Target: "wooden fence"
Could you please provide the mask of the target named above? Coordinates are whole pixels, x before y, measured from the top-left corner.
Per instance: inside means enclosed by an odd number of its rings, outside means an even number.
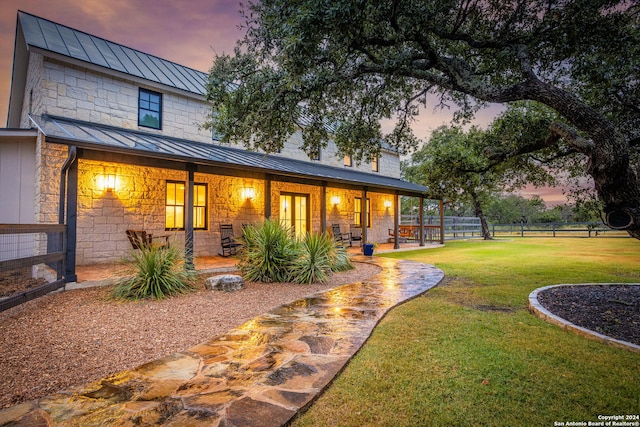
[[[0,224],[0,312],[38,297],[64,286],[63,276],[65,263],[65,242],[66,226],[55,224]]]
[[[527,236],[550,237],[630,237],[625,231],[614,230],[610,229],[602,223],[592,222],[573,222],[569,223],[527,223],[505,224],[492,224],[492,234],[494,237],[499,236],[516,236],[525,237]]]
[[[482,232],[480,219],[476,217],[467,217],[445,216],[443,225],[444,231],[444,240],[451,240],[469,238],[475,238],[482,237]],[[427,241],[431,240],[436,241],[440,241],[440,233],[439,226],[440,220],[439,216],[434,216],[430,215],[424,217],[425,234]],[[401,227],[406,226],[416,227],[416,237],[419,226],[419,217],[416,215],[401,215],[400,223]],[[429,236],[434,236],[430,240]]]

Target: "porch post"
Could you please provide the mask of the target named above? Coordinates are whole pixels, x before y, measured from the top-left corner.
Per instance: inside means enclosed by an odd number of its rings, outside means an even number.
[[[421,195],[419,199],[419,246],[425,246],[424,220],[424,197]]]
[[[399,215],[400,211],[399,207],[400,201],[400,196],[396,190],[395,194],[394,209],[394,249],[400,249],[399,232]]]
[[[327,227],[327,199],[326,201],[327,194],[326,189],[327,191],[327,183],[323,180],[321,188],[320,206],[321,226],[321,233],[326,233]]]
[[[367,205],[367,196],[368,188],[363,186],[362,207],[362,218],[361,222],[362,228],[362,241],[363,245],[368,243],[368,239],[367,220],[368,216]]]
[[[443,202],[441,199],[439,202],[440,228],[440,244],[444,244],[445,239],[444,236],[444,217],[443,212],[444,214]]]
[[[264,184],[264,207],[265,211],[264,213],[265,219],[270,219],[272,215],[271,196],[271,175],[266,174]]]
[[[66,234],[66,250],[65,273],[64,278],[66,282],[77,282],[76,267],[76,254],[77,232],[77,206],[78,184],[78,158],[83,150],[79,150],[78,157],[74,158],[70,165],[67,173],[66,222],[67,229]]]
[[[192,164],[187,164],[188,180],[185,205],[186,205],[185,220],[185,267],[190,270],[194,269],[193,251],[194,243],[193,215],[194,207],[194,177],[197,166]]]

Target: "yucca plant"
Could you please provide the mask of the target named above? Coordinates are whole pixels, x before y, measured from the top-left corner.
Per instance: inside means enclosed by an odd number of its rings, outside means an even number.
[[[291,266],[298,253],[298,246],[290,230],[286,228],[277,220],[266,220],[259,224],[244,226],[243,231],[244,248],[240,253],[238,267],[246,280],[261,282],[281,282],[288,281],[290,277],[289,272]]]
[[[303,283],[308,284],[316,282],[325,282],[328,278],[332,271],[333,263],[332,255],[335,253],[336,246],[333,238],[325,234],[311,233],[307,233],[304,238],[299,242],[300,254],[295,260],[290,271],[291,280],[296,283]]]
[[[131,258],[124,261],[130,269],[132,275],[121,280],[112,291],[112,298],[123,300],[161,299],[194,290],[195,271],[184,267],[184,253],[172,244],[167,247],[163,248],[152,246],[146,246],[138,250],[133,251]]]
[[[331,261],[331,270],[334,272],[341,272],[350,270],[355,267],[351,261],[351,256],[349,255],[344,247],[338,247],[335,241],[331,239],[333,243],[333,248],[330,255]]]

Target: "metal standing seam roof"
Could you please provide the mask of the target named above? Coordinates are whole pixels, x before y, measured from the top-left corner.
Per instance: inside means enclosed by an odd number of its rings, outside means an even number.
[[[266,173],[335,182],[358,186],[367,186],[406,193],[427,195],[427,187],[392,177],[298,160],[252,152],[236,148],[204,143],[99,124],[53,116],[43,115],[32,120],[49,141],[110,152],[117,152],[148,157],[163,158],[180,162],[185,162],[241,169],[251,169]]]
[[[27,45],[32,46],[89,63],[176,88],[200,95],[206,94],[207,74],[190,68],[83,32],[24,12],[19,10],[18,17]]]

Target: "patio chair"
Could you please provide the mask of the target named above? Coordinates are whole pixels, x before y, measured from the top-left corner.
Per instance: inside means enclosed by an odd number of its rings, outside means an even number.
[[[156,246],[160,248],[164,248],[168,247],[169,243],[169,235],[156,236],[157,239],[164,239],[164,242],[158,243],[154,243],[152,234],[142,230],[130,230],[126,230],[126,234],[134,250],[139,249],[146,247]]]
[[[355,241],[359,242],[360,246],[362,243],[362,227],[359,225],[355,224],[351,224],[350,227],[350,244],[351,244]]]
[[[225,257],[231,256],[237,254],[237,248],[242,246],[242,244],[237,242],[234,237],[233,226],[232,224],[220,224],[220,231],[222,252],[218,255]]]
[[[348,233],[342,233],[340,229],[340,225],[338,224],[332,224],[332,233],[334,237],[334,239],[337,243],[338,247],[343,247],[347,246],[345,244],[352,246],[350,239],[350,234]]]

